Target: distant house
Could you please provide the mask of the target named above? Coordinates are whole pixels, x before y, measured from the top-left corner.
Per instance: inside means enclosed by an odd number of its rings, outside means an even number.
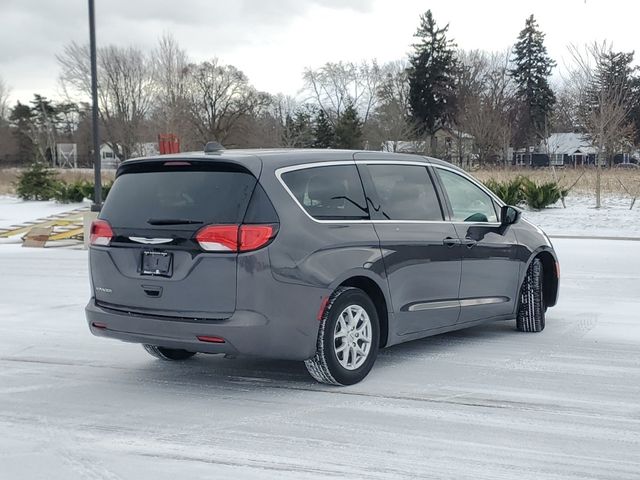
[[[100,148],[100,152],[102,167],[106,169],[116,169],[123,159],[118,156],[110,144],[103,143]],[[159,155],[158,142],[140,142],[135,144],[131,153],[131,157],[143,157]]]
[[[134,148],[132,155],[134,157],[142,157],[155,156],[160,154],[159,149],[158,142],[145,142],[141,143],[137,143]]]
[[[540,153],[549,154],[550,165],[559,166],[570,166],[595,165],[596,154],[597,152],[591,141],[584,135],[576,133],[554,133],[541,142],[539,149]]]
[[[107,169],[114,169],[118,166],[122,159],[118,157],[111,146],[107,143],[103,143],[100,147],[100,152],[101,164],[102,168]]]
[[[576,133],[555,133],[550,135],[547,139],[541,141],[537,147],[531,147],[527,149],[518,149],[513,152],[513,159],[512,164],[520,166],[537,167],[560,166],[572,166],[595,165],[596,151],[591,142],[586,136]]]
[[[512,161],[512,165],[522,166],[535,168],[538,167],[547,167],[550,165],[549,154],[535,152],[533,149],[518,149],[513,151]]]
[[[422,154],[425,152],[428,147],[424,141],[417,141],[395,140],[389,140],[383,142],[381,146],[381,150],[385,152],[405,153]]]
[[[474,137],[467,133],[447,128],[439,128],[432,137],[428,136],[423,140],[410,141],[404,140],[391,140],[383,142],[381,147],[382,151],[404,153],[428,154],[451,162],[461,164],[469,161],[472,157]]]

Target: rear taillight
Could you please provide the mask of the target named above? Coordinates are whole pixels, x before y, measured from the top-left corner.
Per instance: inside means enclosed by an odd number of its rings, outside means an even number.
[[[262,247],[271,241],[274,236],[275,230],[273,225],[243,225],[240,227],[239,242],[239,251],[243,252],[257,249]]]
[[[232,252],[236,252],[238,249],[238,225],[217,225],[213,226],[205,226],[196,233],[195,239],[203,250],[209,251]]]
[[[195,238],[202,249],[206,251],[229,252],[245,252],[255,250],[266,245],[274,238],[277,231],[276,227],[270,223],[265,225],[215,225],[205,226],[197,232]]]
[[[90,230],[90,245],[103,246],[108,246],[110,243],[114,235],[111,227],[107,221],[103,220],[96,220],[92,222]]]

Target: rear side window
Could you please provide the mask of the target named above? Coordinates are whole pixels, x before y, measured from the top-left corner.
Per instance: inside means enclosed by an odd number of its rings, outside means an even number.
[[[380,204],[379,211],[384,219],[395,220],[439,221],[443,220],[441,207],[431,179],[426,167],[409,165],[377,164],[367,164]]]
[[[369,217],[361,181],[355,165],[336,165],[338,166],[315,167],[292,171],[282,174],[283,180],[301,206],[313,217],[320,220],[349,220],[368,219]]]
[[[105,219],[115,228],[179,228],[185,230],[195,230],[206,224],[236,224],[241,222],[257,180],[247,171],[228,168],[224,166],[190,167],[174,167],[161,165],[155,166],[137,167],[128,173],[126,171],[118,176],[107,198],[100,214],[100,218]]]
[[[245,215],[243,223],[250,224],[279,223],[279,218],[274,208],[272,203],[261,185],[258,183],[255,187]]]

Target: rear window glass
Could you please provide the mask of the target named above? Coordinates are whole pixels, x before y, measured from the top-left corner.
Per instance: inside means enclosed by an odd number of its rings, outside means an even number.
[[[369,217],[361,181],[355,165],[338,165],[334,166],[308,168],[284,173],[282,178],[295,197],[299,204],[313,217],[320,220],[347,220],[368,219]]]
[[[161,167],[151,171],[139,171],[119,175],[110,191],[100,214],[100,218],[107,220],[113,227],[130,228],[167,228],[196,229],[205,224],[241,223],[256,182],[255,178],[247,172],[221,168],[220,170],[171,167]]]

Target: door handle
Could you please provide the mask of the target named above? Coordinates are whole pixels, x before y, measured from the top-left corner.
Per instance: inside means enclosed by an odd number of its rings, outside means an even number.
[[[157,286],[141,285],[144,291],[147,296],[152,297],[159,298],[162,294],[162,287]]]
[[[461,240],[461,244],[466,246],[469,249],[473,247],[477,244],[477,242],[476,240],[465,238],[467,239]]]
[[[444,245],[450,248],[461,244],[461,240],[459,238],[447,237],[443,240],[443,245]]]

